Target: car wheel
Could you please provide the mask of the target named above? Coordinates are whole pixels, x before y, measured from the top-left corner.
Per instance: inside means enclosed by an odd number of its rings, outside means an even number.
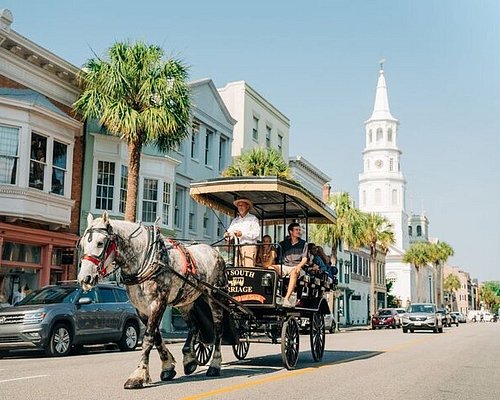
[[[53,328],[50,335],[48,345],[46,349],[46,353],[51,356],[59,357],[66,356],[70,353],[72,346],[72,340],[73,342],[72,334],[67,325],[61,323],[57,323]]]
[[[407,333],[408,331],[408,329],[403,327],[403,329],[402,327],[403,333]]]
[[[118,346],[121,351],[131,351],[135,349],[138,343],[138,338],[139,334],[138,329],[135,324],[131,322],[127,322],[123,331],[122,336],[119,342],[118,341]]]
[[[330,327],[329,332],[333,334],[334,332],[335,334],[336,326],[335,321],[334,323],[333,321]]]
[[[414,329],[410,329],[410,333],[414,333]]]

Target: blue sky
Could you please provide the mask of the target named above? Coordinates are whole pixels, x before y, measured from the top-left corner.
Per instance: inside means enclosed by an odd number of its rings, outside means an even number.
[[[160,45],[169,53],[191,65],[191,79],[211,77],[219,88],[231,81],[245,80],[291,119],[291,155],[302,155],[332,177],[333,191],[349,191],[357,201],[357,180],[362,168],[362,152],[364,145],[364,122],[371,115],[378,73],[378,61],[384,57],[391,112],[400,122],[398,145],[403,152],[401,167],[407,179],[408,211],[425,212],[430,221],[430,234],[454,246],[455,256],[449,261],[482,280],[500,279],[500,263],[496,250],[500,244],[500,120],[500,2],[495,0],[391,1],[332,0],[326,1],[189,1],[181,2],[144,0],[140,2],[89,0],[81,2],[25,0],[0,0],[0,7],[10,9],[14,15],[13,29],[79,67],[95,53],[101,56],[114,40],[142,40]]]

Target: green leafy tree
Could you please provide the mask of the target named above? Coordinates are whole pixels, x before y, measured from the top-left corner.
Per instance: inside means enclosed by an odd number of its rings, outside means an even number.
[[[444,280],[443,273],[443,266],[449,258],[454,255],[454,251],[452,247],[445,242],[440,242],[436,243],[429,244],[429,254],[430,260],[434,267],[434,298],[437,305],[443,305],[443,299],[442,297]]]
[[[429,253],[429,244],[425,242],[414,242],[405,253],[403,257],[403,262],[408,263],[414,266],[415,270],[415,274],[416,292],[417,302],[421,302],[421,294],[419,278],[421,269],[431,261]]]
[[[87,119],[92,118],[98,119],[108,132],[126,141],[128,145],[128,176],[125,220],[135,221],[136,216],[138,184],[142,146],[150,143],[165,153],[178,146],[190,133],[190,113],[191,103],[189,93],[187,68],[180,60],[171,59],[163,60],[164,52],[160,47],[139,42],[133,44],[126,42],[117,42],[108,49],[106,59],[94,58],[88,60],[81,72],[80,79],[84,89],[74,104],[74,109]]]
[[[330,196],[327,202],[336,212],[337,220],[335,224],[328,224],[314,225],[311,229],[311,239],[317,243],[325,244],[331,247],[331,261],[332,265],[336,265],[339,245],[343,240],[349,247],[356,248],[361,246],[363,238],[361,228],[362,219],[359,210],[354,207],[352,199],[348,193],[343,192]]]
[[[492,305],[491,310],[493,313],[498,314],[498,313],[500,306],[500,281],[488,281],[484,282],[483,287],[488,289],[495,293],[497,297],[497,301]]]
[[[395,239],[391,223],[384,217],[375,213],[362,213],[361,232],[361,243],[369,247],[370,251],[370,315],[375,315],[376,302],[375,295],[375,263],[378,252],[381,251],[387,254],[390,245],[395,244]]]
[[[288,164],[284,159],[280,152],[274,149],[260,148],[254,148],[244,153],[240,156],[235,158],[233,162],[221,175],[228,177],[245,176],[276,176],[280,178],[291,179],[291,172]]]
[[[455,299],[455,292],[460,289],[461,286],[459,278],[455,275],[451,274],[448,274],[444,280],[444,291],[448,294],[448,298],[450,299],[449,303],[451,304],[452,312],[454,309]]]

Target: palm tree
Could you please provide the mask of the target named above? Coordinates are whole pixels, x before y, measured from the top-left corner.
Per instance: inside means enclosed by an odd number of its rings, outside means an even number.
[[[453,248],[445,242],[440,242],[436,243],[430,244],[429,252],[430,260],[434,266],[434,298],[438,306],[442,306],[443,302],[442,296],[443,290],[443,266],[446,262],[450,256],[453,256],[454,252]],[[439,291],[438,288],[438,281],[439,283]]]
[[[349,247],[357,248],[360,247],[362,241],[361,230],[361,215],[358,209],[353,206],[353,202],[350,196],[347,192],[343,192],[330,196],[327,202],[336,211],[337,220],[335,224],[328,224],[314,225],[311,230],[311,237],[314,242],[331,245],[331,263],[335,266],[337,262],[337,253],[339,245],[343,240]]]
[[[379,251],[379,249],[386,254],[389,250],[389,246],[395,243],[394,233],[392,229],[392,224],[384,217],[378,214],[372,213],[362,213],[362,226],[361,231],[362,239],[362,243],[370,248],[370,315],[375,315],[376,300],[375,297],[375,267],[376,257]]]
[[[450,301],[453,312],[454,299],[453,301],[454,293],[456,290],[460,289],[461,286],[459,278],[456,275],[450,274],[445,278],[444,283],[444,289],[450,296],[451,301]]]
[[[416,272],[415,277],[417,299],[417,303],[421,301],[421,296],[419,280],[420,271],[424,266],[430,262],[429,249],[429,244],[426,242],[417,242],[413,243],[403,256],[403,262],[411,264],[414,266]]]
[[[233,162],[221,175],[228,177],[235,176],[276,176],[281,178],[290,179],[291,177],[291,172],[289,166],[281,154],[281,153],[274,149],[260,148],[254,148],[235,158]]]
[[[128,145],[128,176],[125,220],[132,221],[136,220],[137,193],[142,147],[147,144],[154,144],[161,152],[166,152],[178,146],[190,133],[190,112],[191,104],[187,79],[187,67],[177,60],[173,59],[163,60],[163,51],[160,47],[139,42],[132,44],[125,42],[117,42],[111,46],[107,53],[107,59],[95,58],[88,60],[80,75],[83,90],[73,106],[85,119],[97,118],[108,132],[126,141]]]

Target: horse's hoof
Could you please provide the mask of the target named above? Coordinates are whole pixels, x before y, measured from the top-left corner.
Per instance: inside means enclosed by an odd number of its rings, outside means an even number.
[[[184,371],[185,375],[189,375],[193,373],[194,373],[197,368],[198,364],[196,360],[194,360],[184,365]]]
[[[220,368],[218,368],[210,366],[207,371],[206,374],[206,376],[211,377],[217,377],[221,375],[220,370]]]
[[[124,389],[139,389],[143,388],[143,384],[142,380],[138,379],[129,379],[125,382],[124,387]]]
[[[172,369],[162,371],[160,377],[161,381],[169,381],[173,379],[176,375],[176,373],[175,369],[172,368]]]

